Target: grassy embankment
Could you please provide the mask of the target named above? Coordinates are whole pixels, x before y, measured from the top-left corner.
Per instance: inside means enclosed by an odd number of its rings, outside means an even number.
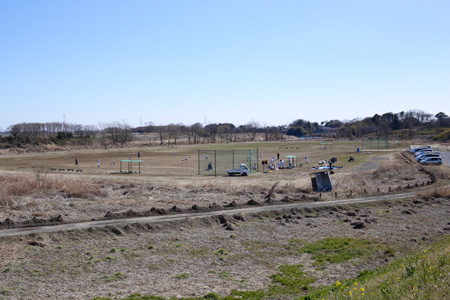
[[[242,299],[301,299],[305,300],[322,299],[367,299],[371,300],[380,299],[449,299],[450,295],[449,277],[450,271],[450,236],[445,236],[432,244],[406,256],[395,260],[382,267],[372,270],[363,271],[355,278],[336,281],[333,285],[313,288],[309,285],[316,280],[301,271],[302,265],[279,266],[279,273],[270,276],[273,282],[266,290],[250,291],[233,291],[227,296],[221,296],[211,293],[199,298],[176,298],[186,300],[214,299],[219,300]],[[292,241],[291,246],[298,251],[311,254],[317,266],[327,263],[334,263],[343,262],[356,257],[366,257],[385,247],[372,241],[341,238],[330,238],[297,248],[299,241]],[[144,296],[136,293],[122,300],[163,300],[168,299],[158,296]],[[106,300],[113,299],[99,297],[94,300]],[[389,252],[394,250],[388,249],[384,250]]]

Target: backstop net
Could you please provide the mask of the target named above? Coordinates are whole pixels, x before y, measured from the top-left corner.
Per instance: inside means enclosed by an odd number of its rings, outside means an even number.
[[[386,137],[384,138],[363,138],[362,143],[362,149],[388,149],[388,138]]]
[[[209,176],[226,175],[227,173],[227,169],[237,169],[241,163],[245,164],[252,172],[257,172],[259,168],[258,157],[258,149],[251,149],[247,150],[198,150],[198,174],[201,175],[211,175]]]

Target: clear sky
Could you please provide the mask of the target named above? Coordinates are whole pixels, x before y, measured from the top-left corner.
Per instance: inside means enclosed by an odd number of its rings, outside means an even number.
[[[434,115],[441,111],[450,115],[450,1],[396,0],[323,0],[311,1],[292,0],[255,1],[237,0],[217,1],[175,0],[171,1],[135,0],[0,0],[0,93],[1,109],[0,128],[5,129],[10,125],[23,122],[62,122],[64,114],[67,123],[94,125],[118,121],[134,126],[151,122],[157,125],[176,123],[184,124],[229,122],[239,125],[254,121],[264,125],[283,125],[299,119],[321,122],[332,119],[346,120],[378,114],[418,109]]]

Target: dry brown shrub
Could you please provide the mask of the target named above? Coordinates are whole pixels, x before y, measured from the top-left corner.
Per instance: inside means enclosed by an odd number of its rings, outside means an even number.
[[[431,167],[426,167],[428,168],[434,172],[438,178],[443,178],[445,179],[450,178],[450,169],[448,168],[443,168],[438,166],[434,167],[433,166]]]
[[[369,170],[365,172],[359,172],[356,177],[355,174],[349,174],[345,173],[332,175],[333,190],[337,192],[346,192],[351,191],[355,193],[359,193],[362,194],[364,190],[370,187],[381,184],[380,178],[376,178]]]
[[[28,195],[34,192],[38,187],[38,183],[34,177],[30,174],[20,174],[18,175],[0,175],[0,180],[2,188],[1,189],[1,196],[7,195],[20,196]]]
[[[438,189],[431,191],[420,193],[417,194],[416,198],[418,198],[424,200],[430,200],[439,198],[443,198],[450,199],[450,188],[440,188],[442,189]]]
[[[0,175],[0,181],[1,185],[0,194],[0,206],[17,206],[26,198],[33,198],[52,197],[56,195],[62,195],[68,198],[82,198],[105,197],[109,195],[109,190],[100,183],[87,178],[75,178],[67,176],[44,175],[38,176],[35,174],[27,174],[16,174]]]
[[[35,178],[30,174],[8,175],[0,174],[0,206],[15,206],[20,202],[21,198],[29,195],[35,192],[39,185]]]
[[[65,194],[68,198],[85,198],[100,197],[104,197],[108,196],[108,190],[104,188],[100,182],[94,181],[88,178],[61,177],[56,177],[52,176],[47,180],[46,187],[46,194],[55,193],[60,193]]]
[[[354,194],[365,194],[365,189],[368,193],[372,193],[379,188],[381,189],[386,188],[387,185],[394,185],[398,183],[398,180],[403,180],[406,182],[415,179],[417,171],[413,166],[401,164],[397,164],[392,164],[382,165],[373,171],[358,172],[357,174],[350,173],[337,174],[333,175],[332,178],[334,190],[341,193],[349,193],[350,191]]]
[[[372,172],[375,177],[387,177],[385,176],[392,177],[398,175],[398,174],[400,171],[404,172],[405,168],[408,168],[404,165],[396,164],[387,164],[379,167],[375,170]]]

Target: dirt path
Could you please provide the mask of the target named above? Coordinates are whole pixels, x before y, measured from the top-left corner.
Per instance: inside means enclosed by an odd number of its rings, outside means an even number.
[[[240,213],[256,213],[280,210],[309,208],[351,204],[391,200],[402,199],[414,196],[416,192],[408,192],[406,193],[380,195],[368,197],[340,200],[317,202],[302,203],[252,207],[228,210],[222,210],[205,212],[177,214],[175,215],[155,216],[136,218],[132,218],[109,220],[96,221],[75,223],[50,226],[19,228],[0,230],[0,237],[13,236],[31,234],[55,232],[69,230],[95,228],[130,224],[137,223],[150,223],[167,222],[184,219],[188,219],[208,217],[220,215],[228,215]]]
[[[371,171],[376,170],[380,165],[380,161],[384,161],[388,159],[386,156],[383,156],[379,157],[373,157],[371,160],[371,161],[365,163],[358,169],[360,172]]]

